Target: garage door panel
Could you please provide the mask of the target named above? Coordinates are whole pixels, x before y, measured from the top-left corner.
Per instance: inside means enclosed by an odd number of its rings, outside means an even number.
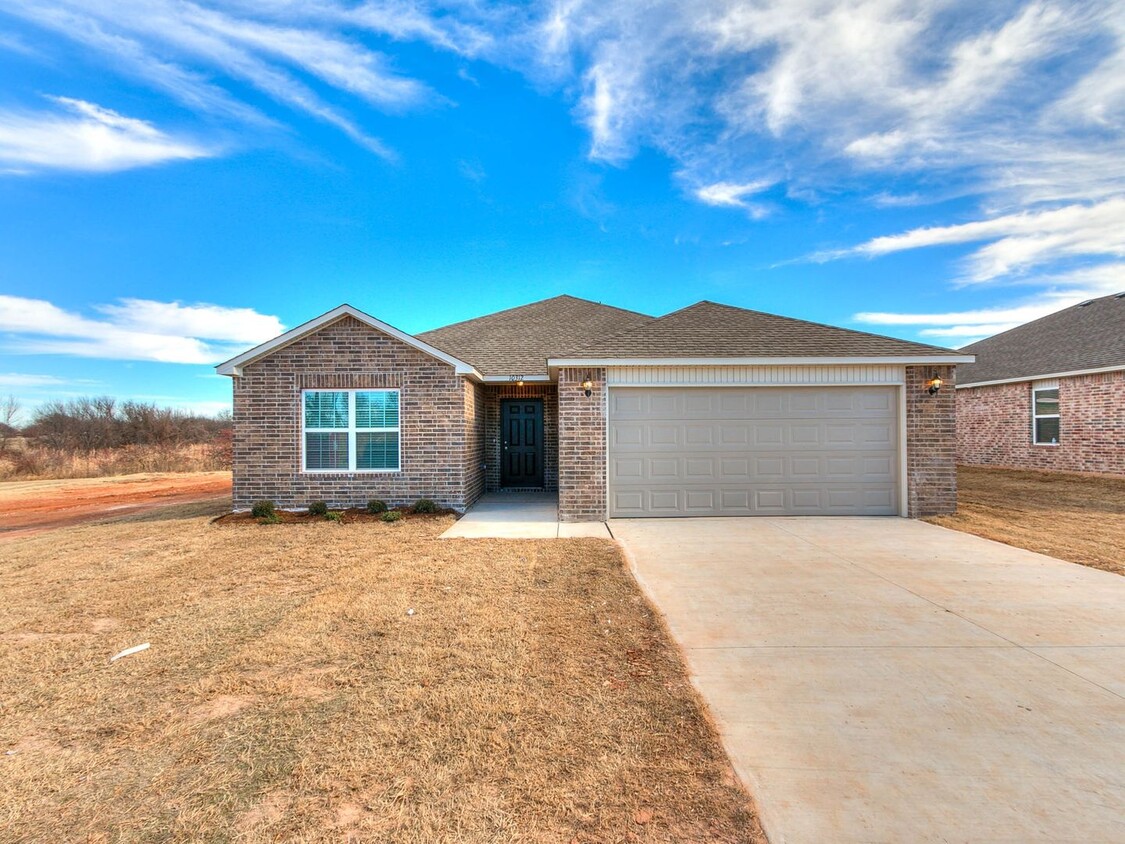
[[[855,388],[613,388],[610,392],[610,512],[612,516],[836,514],[843,515],[896,514],[898,507],[898,441],[897,392],[889,387]]]

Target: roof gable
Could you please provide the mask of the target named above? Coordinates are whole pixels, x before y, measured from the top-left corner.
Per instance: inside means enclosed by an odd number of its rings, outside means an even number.
[[[423,341],[373,317],[347,304],[343,304],[327,312],[239,355],[217,366],[216,370],[219,375],[240,376],[242,368],[345,317],[349,316],[370,327],[396,339],[454,367],[458,374],[475,375],[479,379],[480,375],[473,366]]]
[[[547,377],[547,359],[561,350],[593,342],[602,337],[653,321],[650,316],[567,295],[562,295],[421,333],[418,338],[460,358],[472,362],[486,377],[517,375]]]
[[[959,385],[986,382],[1026,379],[1094,369],[1125,367],[1125,292],[1098,298],[1054,313],[965,347],[962,351],[976,355],[978,362],[963,367],[958,374]]]
[[[695,359],[794,358],[849,358],[946,357],[959,355],[954,350],[705,301],[601,340],[575,348],[558,359],[656,359],[679,358]]]

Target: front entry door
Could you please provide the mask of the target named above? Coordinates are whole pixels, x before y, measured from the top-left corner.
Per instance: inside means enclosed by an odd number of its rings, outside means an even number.
[[[501,401],[501,448],[500,481],[502,487],[542,487],[544,482],[543,467],[543,405],[541,399],[525,400],[506,399]]]

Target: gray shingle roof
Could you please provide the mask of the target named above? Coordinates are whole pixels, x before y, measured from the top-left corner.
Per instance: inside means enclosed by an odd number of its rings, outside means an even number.
[[[805,357],[882,357],[959,354],[948,349],[704,301],[619,333],[570,348],[555,358],[642,358]]]
[[[563,295],[417,334],[419,339],[475,367],[484,375],[547,375],[547,358],[560,350],[584,345],[653,320],[649,316],[566,295]]]
[[[1020,378],[1031,378],[1065,372],[1125,365],[1125,293],[1102,297],[1063,310],[965,347],[961,351],[977,356],[977,363],[961,365],[958,369],[958,384],[966,384]]]

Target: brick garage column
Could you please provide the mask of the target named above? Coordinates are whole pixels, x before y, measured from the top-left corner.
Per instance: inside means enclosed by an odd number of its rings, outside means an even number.
[[[606,517],[606,467],[607,401],[606,372],[605,368],[564,368],[559,370],[558,391],[559,465],[559,516],[562,521],[604,521]],[[588,376],[593,383],[591,396],[585,396],[582,383]]]
[[[913,518],[956,512],[956,406],[954,390],[954,366],[907,366],[906,371],[906,412],[908,515]],[[929,395],[926,384],[935,374],[945,382],[937,394]]]

